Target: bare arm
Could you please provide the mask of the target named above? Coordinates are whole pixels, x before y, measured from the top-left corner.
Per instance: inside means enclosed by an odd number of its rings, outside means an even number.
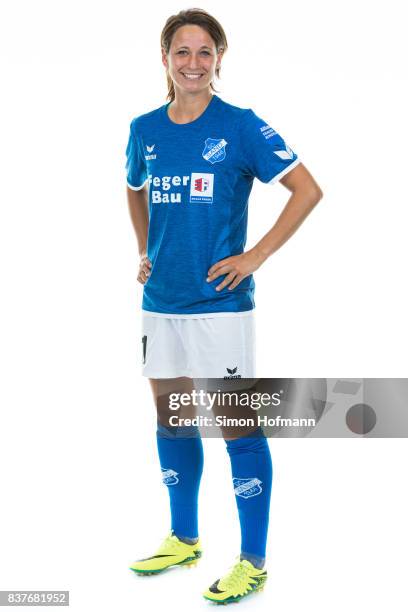
[[[240,255],[229,257],[214,264],[208,272],[207,282],[210,282],[222,275],[226,275],[225,279],[216,288],[217,292],[228,285],[230,290],[234,289],[243,279],[251,274],[260,267],[265,260],[282,246],[294,233],[323,196],[321,189],[303,164],[299,164],[279,181],[292,193],[284,209],[274,225],[252,249]]]
[[[295,232],[323,196],[321,189],[304,165],[300,163],[291,171],[280,180],[280,181],[292,194],[281,214],[272,228],[254,247],[263,261],[281,247]]]
[[[129,211],[132,223],[136,236],[140,258],[139,271],[137,279],[143,284],[146,282],[147,278],[150,274],[151,263],[147,256],[147,241],[149,220],[148,201],[148,190],[146,185],[141,189],[136,191],[131,189],[127,186],[127,196]]]

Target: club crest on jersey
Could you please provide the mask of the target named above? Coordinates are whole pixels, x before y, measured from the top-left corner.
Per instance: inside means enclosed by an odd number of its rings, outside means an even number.
[[[171,469],[163,468],[161,468],[162,473],[162,477],[163,483],[169,486],[174,485],[176,485],[179,481],[178,477],[178,473]]]
[[[226,156],[226,150],[225,148],[228,143],[225,139],[217,139],[207,138],[205,141],[205,146],[202,155],[204,159],[212,164],[223,161]]]
[[[262,491],[262,486],[261,488],[262,481],[257,478],[242,478],[244,479],[237,478],[233,478],[234,493],[238,496],[245,499],[253,497],[259,495]]]
[[[214,174],[202,173],[191,173],[190,196],[190,203],[213,203],[213,196]]]

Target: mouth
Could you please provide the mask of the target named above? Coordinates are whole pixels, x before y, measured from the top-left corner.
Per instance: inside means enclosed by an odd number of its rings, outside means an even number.
[[[204,73],[200,73],[196,74],[192,73],[185,73],[181,72],[182,76],[188,80],[199,80],[203,75],[204,77]]]

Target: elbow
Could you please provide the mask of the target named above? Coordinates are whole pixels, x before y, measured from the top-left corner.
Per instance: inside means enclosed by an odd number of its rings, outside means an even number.
[[[311,190],[309,192],[309,199],[313,206],[314,206],[322,199],[324,194],[320,187],[316,184],[315,184]]]
[[[323,192],[319,186],[317,186],[317,189],[315,195],[316,199],[316,203],[318,203],[323,197]]]
[[[299,194],[299,196],[303,201],[307,202],[310,207],[314,207],[323,197],[323,192],[319,185],[315,181],[311,181],[306,185],[299,186],[299,188],[294,190],[295,193]]]

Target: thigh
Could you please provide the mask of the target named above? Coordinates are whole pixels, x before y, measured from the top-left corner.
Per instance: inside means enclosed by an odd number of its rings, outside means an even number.
[[[211,398],[211,402],[207,399],[207,408],[199,406],[200,414],[204,416],[210,407],[214,418],[209,427],[204,428],[202,432],[203,437],[222,437],[227,440],[234,439],[252,434],[259,431],[257,413],[251,407],[250,399],[256,387],[257,379],[246,378],[225,381],[221,379],[202,379],[193,379],[197,393],[202,392]]]
[[[255,374],[255,321],[252,313],[248,315],[185,320],[187,331],[186,335],[188,356],[190,369],[194,378],[219,378],[236,380],[242,378],[253,378]]]
[[[149,379],[156,407],[158,420],[160,424],[166,427],[170,427],[169,417],[175,415],[179,418],[183,419],[188,418],[193,418],[196,414],[195,407],[192,402],[185,401],[191,394],[194,389],[193,379],[185,377],[170,379]],[[180,396],[183,395],[184,400],[182,405],[180,405]],[[175,410],[172,400],[176,400],[177,409]]]

